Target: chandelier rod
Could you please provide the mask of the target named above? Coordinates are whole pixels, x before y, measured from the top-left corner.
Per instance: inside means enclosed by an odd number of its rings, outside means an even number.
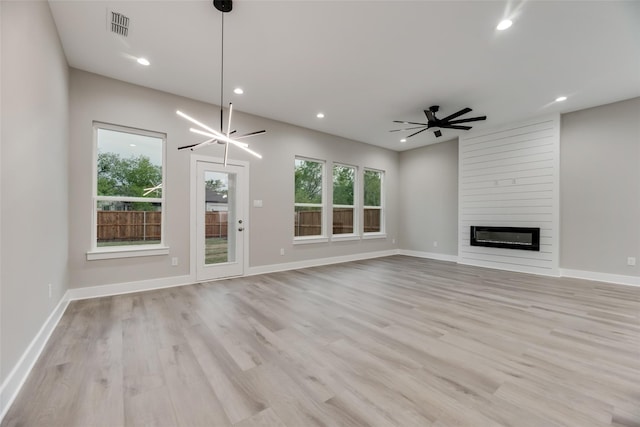
[[[225,13],[223,12],[221,15],[221,73],[220,96],[220,132],[223,132],[223,101],[224,79],[224,17]]]

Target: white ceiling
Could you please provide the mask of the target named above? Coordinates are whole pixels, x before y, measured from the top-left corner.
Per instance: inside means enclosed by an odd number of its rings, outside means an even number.
[[[425,132],[400,144],[401,134],[388,132],[397,127],[392,120],[426,122],[422,110],[440,104],[440,118],[469,106],[475,111],[465,116],[488,115],[487,122],[470,123],[475,129],[490,128],[548,113],[571,111],[640,96],[640,1],[306,1],[235,0],[233,12],[225,14],[225,77],[224,104],[232,100],[237,110],[396,150],[404,150],[450,139],[465,131],[444,130],[437,142],[432,132]],[[220,98],[220,54],[221,14],[209,0],[195,1],[79,1],[49,0],[69,66],[218,105]],[[130,18],[130,33],[126,39],[107,31],[107,9],[122,13]],[[515,24],[503,33],[494,30],[498,22],[508,15]],[[152,62],[150,67],[139,66],[132,57],[144,56]],[[231,92],[237,85],[246,91],[241,97]],[[553,102],[559,95],[569,96],[564,103]],[[320,110],[327,115],[323,120],[315,117]]]

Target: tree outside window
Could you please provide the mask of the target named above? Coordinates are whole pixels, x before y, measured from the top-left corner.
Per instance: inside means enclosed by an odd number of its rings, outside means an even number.
[[[295,195],[294,218],[294,237],[313,236],[324,236],[323,224],[324,220],[323,213],[323,185],[324,163],[319,161],[297,158],[295,160]]]
[[[356,167],[334,164],[333,169],[333,234],[335,235],[356,233],[355,196]]]
[[[95,124],[96,142],[96,181],[94,197],[94,228],[95,232],[94,247],[161,244],[164,194],[162,186],[163,178],[164,135],[109,125]]]
[[[364,169],[364,233],[383,233],[383,213],[382,200],[383,196],[382,192],[383,178],[384,172],[370,169]]]

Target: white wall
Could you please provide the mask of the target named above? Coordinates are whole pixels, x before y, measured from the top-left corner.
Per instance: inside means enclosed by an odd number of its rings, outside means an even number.
[[[502,269],[558,276],[559,237],[559,115],[554,115],[509,125],[501,128],[470,133],[460,138],[459,155],[459,237],[458,262]],[[470,246],[470,226],[496,226],[540,228],[540,250],[536,251]]]
[[[189,275],[190,240],[189,235],[189,181],[190,151],[177,151],[178,146],[199,141],[198,137],[188,131],[188,123],[174,114],[177,108],[195,117],[210,117],[213,123],[218,123],[219,109],[215,106],[72,69],[70,80],[71,130],[70,173],[73,178],[70,183],[70,245],[69,256],[71,287],[75,288]],[[232,151],[233,158],[250,162],[250,198],[263,200],[263,208],[250,208],[249,219],[250,245],[250,267],[257,267],[394,249],[398,246],[391,241],[397,234],[398,212],[398,153],[345,139],[234,111],[234,126],[240,133],[266,129],[268,134],[251,139],[251,147],[263,155],[263,159],[256,159],[237,150]],[[91,245],[92,143],[92,124],[93,120],[167,133],[166,241],[170,249],[170,255],[110,260],[86,261],[86,253]],[[384,170],[387,193],[387,238],[381,239],[305,245],[293,245],[293,169],[295,155],[327,160],[329,167],[332,161]],[[197,151],[198,155],[222,156],[222,146],[213,146]],[[179,257],[179,266],[171,267],[170,257]],[[280,256],[280,248],[285,248],[285,256]],[[241,99],[234,106],[241,110]]]
[[[560,213],[559,264],[560,274],[625,283],[637,283],[640,272],[640,171],[640,97],[561,115],[560,138]],[[441,197],[440,189],[448,189],[457,182],[458,167],[457,150],[446,149],[438,144],[400,153],[400,164],[402,188],[400,241],[401,249],[409,251],[425,252],[437,257],[443,254],[457,254],[457,251],[439,251],[430,246],[430,240],[439,227],[447,227],[447,222],[440,219],[450,217],[453,210],[457,213],[457,202]],[[636,266],[627,265],[627,257],[636,257]],[[437,187],[430,186],[437,181]]]
[[[16,2],[2,1],[1,6],[1,110],[2,116],[1,149],[1,268],[0,383],[4,381],[67,289],[68,281],[67,265],[68,231],[68,69],[47,2],[40,1]],[[52,297],[48,292],[48,284],[52,284]]]
[[[628,276],[640,276],[640,97],[628,100],[562,115],[561,153],[561,266],[566,269],[605,273]],[[627,257],[635,257],[638,262],[635,266],[627,266]]]
[[[401,211],[400,247],[407,253],[443,258],[444,259],[457,257],[458,233],[458,139],[448,141],[402,152],[400,153]]]

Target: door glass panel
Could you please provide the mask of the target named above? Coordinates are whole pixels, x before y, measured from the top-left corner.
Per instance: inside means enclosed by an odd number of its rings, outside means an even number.
[[[235,262],[235,206],[234,202],[235,194],[235,174],[220,172],[204,171],[205,204],[204,239],[205,243],[204,260],[205,265]]]

